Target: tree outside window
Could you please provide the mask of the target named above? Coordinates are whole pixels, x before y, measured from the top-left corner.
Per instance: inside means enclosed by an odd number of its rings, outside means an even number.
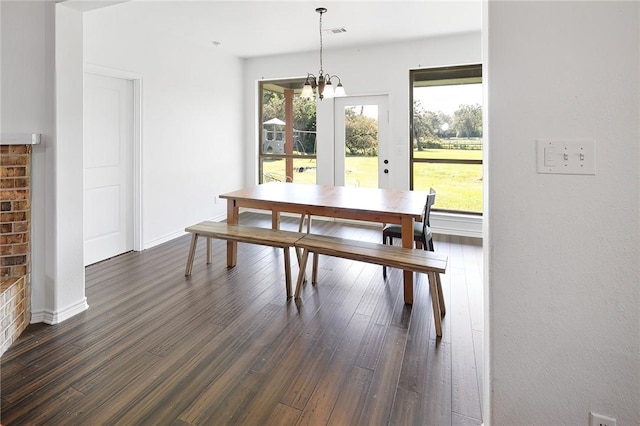
[[[417,190],[427,190],[432,187],[439,191],[434,210],[478,214],[482,213],[482,89],[482,65],[466,66],[438,68],[411,71],[413,113],[411,117],[411,129],[410,188]]]

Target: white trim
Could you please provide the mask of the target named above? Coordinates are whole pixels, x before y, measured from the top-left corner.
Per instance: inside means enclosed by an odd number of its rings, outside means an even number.
[[[89,307],[86,297],[72,305],[70,305],[61,310],[55,311],[51,311],[46,309],[42,311],[32,312],[30,323],[32,324],[42,322],[52,325],[60,323],[88,309]]]
[[[103,66],[89,63],[84,63],[84,72],[99,75],[124,79],[132,81],[133,87],[133,137],[132,158],[133,168],[132,172],[133,220],[133,251],[141,251],[144,249],[143,244],[142,211],[142,171],[143,167],[142,162],[142,143],[143,139],[142,130],[142,94],[143,76],[133,72]]]
[[[100,75],[131,80],[141,80],[143,76],[140,74],[124,70],[108,67],[103,66],[89,63],[84,63],[84,72]]]
[[[458,214],[439,212],[432,212],[430,216],[430,222],[433,234],[451,235],[468,237],[481,238],[483,237],[483,217],[478,215],[472,215]]]
[[[0,136],[0,145],[35,145],[41,143],[41,133],[34,133],[30,134],[26,133],[2,133]]]
[[[334,147],[334,169],[333,184],[337,186],[344,186],[346,178],[345,176],[346,162],[345,149],[346,151],[346,137],[345,133],[346,127],[345,109],[352,106],[365,105],[367,106],[376,105],[378,114],[377,119],[378,130],[377,139],[378,144],[377,171],[377,182],[378,188],[390,188],[390,178],[389,173],[382,172],[391,167],[382,163],[391,157],[391,145],[389,115],[390,111],[389,106],[390,102],[388,94],[357,96],[350,96],[335,98],[333,103]]]
[[[181,231],[176,231],[165,235],[147,242],[145,244],[143,249],[148,249],[161,244],[182,236],[188,233],[183,230],[179,230]],[[207,220],[216,222],[225,221],[227,217],[225,213],[205,220]]]
[[[160,237],[146,242],[143,248],[145,250],[156,246],[172,240],[182,236],[187,233],[183,230],[180,230]]]
[[[430,216],[431,227],[434,234],[481,238],[483,237],[482,226],[483,216],[473,215],[458,214],[439,212],[432,212]],[[349,223],[360,224],[381,225],[376,222],[370,222],[346,219],[337,219],[329,217],[314,216],[314,220],[339,221]],[[247,208],[240,208],[239,212],[252,212],[265,214],[269,214],[269,211],[259,209]],[[291,217],[300,217],[296,214],[282,212],[280,216]],[[222,216],[222,220],[226,219],[226,216]]]
[[[40,323],[44,322],[44,311],[32,311],[31,314],[30,324]]]
[[[142,251],[143,242],[142,219],[143,210],[142,209],[142,171],[143,167],[142,144],[143,139],[142,130],[142,77],[132,80],[133,86],[133,159],[133,174],[132,178],[133,190],[133,247],[134,251]]]

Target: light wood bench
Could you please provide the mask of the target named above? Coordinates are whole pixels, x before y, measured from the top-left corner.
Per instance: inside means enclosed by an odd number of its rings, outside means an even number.
[[[445,273],[447,264],[447,256],[433,252],[402,247],[313,234],[306,234],[295,243],[296,249],[303,249],[302,258],[300,262],[300,271],[296,285],[295,298],[299,298],[309,253],[326,255],[418,272],[427,274],[428,278],[433,308],[435,329],[438,336],[442,336],[441,319],[446,313],[440,277],[440,273]],[[313,275],[315,284],[316,271],[314,270]]]
[[[187,227],[185,231],[193,234],[187,261],[185,276],[191,275],[197,243],[198,237],[202,236],[207,238],[207,264],[211,264],[211,238],[275,247],[284,249],[284,259],[287,297],[291,297],[291,278],[290,249],[305,234],[297,232],[239,225],[230,225],[226,223],[209,221],[205,221],[195,225]]]

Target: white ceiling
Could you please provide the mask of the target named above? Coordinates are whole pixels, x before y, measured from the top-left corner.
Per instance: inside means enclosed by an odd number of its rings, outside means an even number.
[[[88,13],[101,13],[101,7],[117,8],[120,16],[139,25],[141,31],[166,32],[176,37],[207,45],[233,55],[246,58],[315,50],[319,50],[319,14],[314,11],[318,7],[325,7],[329,10],[323,16],[323,30],[343,27],[348,31],[338,34],[323,31],[323,42],[325,51],[337,48],[369,45],[481,30],[481,0],[363,1],[311,1],[307,0],[287,1],[249,1],[133,0],[124,2],[109,0],[68,0],[65,4]],[[212,46],[214,41],[221,44],[216,47]]]

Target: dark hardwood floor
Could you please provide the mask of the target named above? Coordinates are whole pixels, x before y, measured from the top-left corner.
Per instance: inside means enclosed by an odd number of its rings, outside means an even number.
[[[1,421],[4,426],[29,424],[124,425],[272,424],[277,425],[312,424],[353,425],[469,425],[481,423],[482,342],[482,249],[477,240],[435,236],[436,251],[449,254],[449,269],[442,279],[447,310],[441,339],[436,339],[426,276],[416,274],[414,306],[405,306],[402,294],[402,271],[391,269],[386,283],[380,266],[320,256],[319,285],[305,284],[300,304],[286,299],[281,249],[239,244],[237,267],[226,269],[225,241],[213,241],[214,264],[205,265],[205,243],[199,245],[191,278],[183,277],[190,236],[185,236],[144,251],[123,255],[86,267],[86,293],[90,309],[58,325],[32,324],[1,358]],[[313,231],[379,242],[382,228],[314,220]],[[241,223],[270,227],[270,217],[254,213],[243,213]],[[297,229],[297,221],[283,217],[283,229]],[[293,275],[297,275],[297,263],[293,260]]]

